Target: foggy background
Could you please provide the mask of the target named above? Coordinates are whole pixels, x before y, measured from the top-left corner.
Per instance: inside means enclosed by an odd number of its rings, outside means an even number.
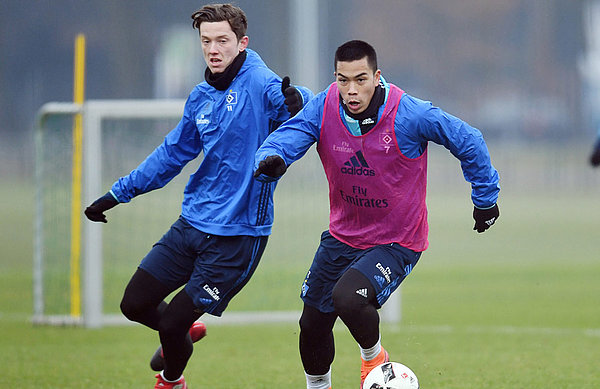
[[[344,0],[316,1],[317,16],[294,30],[290,12],[302,1],[235,1],[248,14],[250,47],[258,52],[268,65],[281,76],[290,74],[293,82],[301,83],[294,54],[298,42],[315,30],[303,26],[317,26],[316,53],[306,60],[318,67],[309,86],[317,93],[333,81],[333,51],[348,39],[365,39],[376,48],[383,75],[412,95],[428,100],[479,128],[488,140],[501,139],[521,142],[590,139],[590,148],[597,126],[598,95],[593,63],[596,38],[591,33],[592,1],[534,0],[446,0],[366,1]],[[186,0],[168,1],[129,0],[49,1],[28,1],[4,0],[0,8],[0,171],[3,177],[30,175],[33,169],[32,132],[36,111],[48,101],[73,101],[73,47],[76,33],[84,33],[87,39],[86,82],[85,99],[144,99],[162,97],[185,98],[194,85],[203,80],[204,65],[196,30],[192,30],[190,14],[207,2]]]

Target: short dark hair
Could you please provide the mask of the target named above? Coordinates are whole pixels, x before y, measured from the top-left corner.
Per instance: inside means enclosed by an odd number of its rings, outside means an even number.
[[[346,62],[356,61],[366,57],[368,65],[375,73],[378,68],[377,61],[377,56],[374,48],[366,42],[359,40],[351,40],[338,47],[335,53],[334,67],[334,71],[337,71],[337,64],[339,61]]]
[[[247,25],[247,18],[243,10],[232,4],[208,4],[203,7],[192,14],[191,17],[193,19],[192,26],[200,32],[200,26],[202,22],[216,22],[227,21],[231,27],[236,36],[238,41],[246,35]]]

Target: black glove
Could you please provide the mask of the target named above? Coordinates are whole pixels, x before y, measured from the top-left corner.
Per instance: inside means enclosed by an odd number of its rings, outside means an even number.
[[[113,196],[109,191],[103,196],[94,201],[91,205],[86,208],[84,212],[87,218],[92,221],[96,222],[100,222],[107,223],[107,219],[103,212],[114,207],[119,203]]]
[[[283,94],[285,98],[284,102],[291,117],[295,116],[302,108],[303,104],[302,96],[298,90],[294,87],[290,85],[290,80],[289,76],[285,76],[282,80],[282,84],[281,89]]]
[[[600,140],[599,138],[595,145],[594,149],[590,157],[590,164],[594,167],[596,167],[600,165]]]
[[[477,230],[478,234],[483,232],[492,226],[499,217],[499,209],[496,203],[493,207],[486,209],[482,209],[475,207],[473,211],[473,216],[475,223],[473,230]]]
[[[286,171],[287,167],[284,161],[280,156],[276,155],[272,155],[267,157],[259,163],[257,170],[254,173],[254,177],[258,177],[262,174],[275,178],[282,176]]]

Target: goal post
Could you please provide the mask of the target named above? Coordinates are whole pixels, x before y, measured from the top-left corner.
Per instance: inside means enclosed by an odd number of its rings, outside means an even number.
[[[71,215],[71,228],[70,271],[70,278],[71,316],[77,317],[81,315],[80,278],[81,238],[81,218],[82,158],[82,137],[83,133],[82,124],[82,116],[79,112],[74,115],[73,132],[72,176]],[[74,72],[74,80],[73,101],[77,104],[83,104],[84,100],[85,82],[85,34],[78,34],[75,39]]]
[[[183,189],[190,175],[197,167],[198,161],[191,161],[178,176],[164,188],[141,196],[125,206],[113,208],[108,216],[109,224],[94,223],[85,219],[82,224],[82,314],[79,318],[68,314],[69,293],[68,282],[68,257],[69,223],[68,206],[71,194],[65,188],[72,162],[71,131],[67,124],[78,113],[83,119],[82,200],[84,207],[106,192],[115,180],[135,168],[162,140],[181,118],[185,100],[173,100],[88,100],[82,104],[66,103],[46,103],[38,112],[35,136],[36,152],[36,217],[35,221],[33,282],[34,306],[33,322],[39,324],[82,325],[90,328],[129,323],[119,311],[118,304],[126,284],[142,258],[180,213]],[[275,190],[275,220],[272,235],[256,273],[242,292],[233,299],[228,309],[221,318],[203,317],[209,323],[293,322],[299,319],[301,307],[300,287],[318,244],[318,238],[328,223],[328,186],[314,146],[304,157],[290,168]],[[381,312],[383,322],[398,323],[401,317],[400,291],[396,291]]]

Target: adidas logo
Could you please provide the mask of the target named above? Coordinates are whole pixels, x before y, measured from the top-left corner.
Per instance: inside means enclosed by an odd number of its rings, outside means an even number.
[[[357,151],[353,157],[351,157],[349,161],[345,162],[345,166],[361,167],[366,167],[368,168],[369,166],[361,150]]]
[[[375,122],[372,117],[371,119],[370,117],[365,119],[361,122],[361,125],[365,125],[374,124]]]
[[[484,222],[489,226],[493,225],[495,222],[496,218],[494,217],[491,219]]]
[[[368,298],[367,288],[364,288],[356,290],[356,293],[365,298]]]
[[[359,150],[347,161],[341,169],[341,173],[345,174],[361,176],[375,176],[375,171],[370,168],[361,150]]]

